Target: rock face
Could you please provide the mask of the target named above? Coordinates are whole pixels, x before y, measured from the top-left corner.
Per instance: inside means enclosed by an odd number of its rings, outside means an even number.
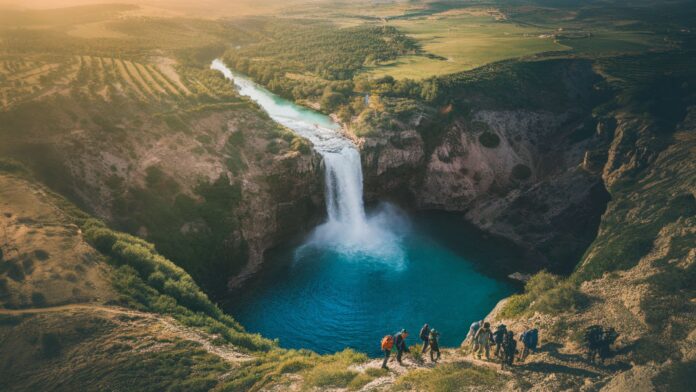
[[[323,215],[323,179],[320,157],[313,152],[310,145],[279,126],[257,109],[249,105],[231,109],[206,111],[187,115],[176,128],[148,114],[150,107],[143,105],[123,110],[129,114],[110,119],[111,130],[85,122],[77,123],[62,114],[53,119],[56,128],[47,134],[30,128],[7,139],[0,152],[23,162],[46,183],[113,227],[135,234],[156,244],[158,250],[184,268],[213,296],[223,294],[228,278],[241,274],[245,276],[259,266],[266,250],[311,228]],[[76,117],[90,118],[90,106],[78,106],[67,100],[62,108],[75,112]]]
[[[421,118],[380,131],[361,140],[368,197],[392,197],[417,208],[464,212],[467,219],[485,231],[507,238],[528,249],[534,267],[546,267],[559,272],[569,272],[593,239],[601,215],[609,198],[603,184],[601,173],[602,156],[597,157],[594,151],[607,149],[613,135],[605,123],[599,122],[574,99],[570,99],[567,106],[555,111],[525,108],[512,109],[485,102],[468,102],[470,113],[466,116],[455,114],[445,121]],[[591,88],[591,83],[587,86],[573,86],[573,91]]]

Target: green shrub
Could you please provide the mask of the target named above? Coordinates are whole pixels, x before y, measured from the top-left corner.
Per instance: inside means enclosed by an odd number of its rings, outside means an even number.
[[[556,286],[560,281],[560,277],[543,270],[536,274],[531,277],[529,281],[525,285],[525,292],[533,296],[533,297],[537,297],[542,293],[547,291]]]
[[[281,374],[288,373],[295,373],[302,370],[312,367],[314,365],[310,361],[304,358],[291,358],[284,361],[278,366],[278,370]]]
[[[533,305],[533,309],[548,314],[555,314],[566,311],[575,310],[584,307],[587,301],[585,297],[571,281],[566,281],[553,288],[540,294]]]
[[[339,387],[337,388],[347,387],[354,379],[358,373],[354,371],[348,370],[340,364],[323,364],[316,367],[305,376],[305,381],[308,385],[321,388],[328,387]]]
[[[487,148],[496,148],[500,143],[500,137],[496,134],[487,130],[480,135],[478,139],[481,144],[482,145]]]
[[[588,300],[579,290],[574,282],[570,280],[563,280],[558,276],[545,271],[540,271],[531,278],[525,285],[525,293],[511,296],[502,309],[500,315],[503,318],[513,318],[521,315],[528,311],[537,311],[549,314],[556,314],[561,312],[579,309],[587,304]]]
[[[500,316],[503,318],[513,318],[518,316],[525,312],[528,308],[531,303],[531,296],[524,294],[520,294],[516,295],[513,295],[508,298],[507,301],[501,310]]]
[[[421,349],[422,351],[422,344],[415,344],[409,347],[410,354],[414,360],[415,361],[419,363],[422,363],[423,359]]]

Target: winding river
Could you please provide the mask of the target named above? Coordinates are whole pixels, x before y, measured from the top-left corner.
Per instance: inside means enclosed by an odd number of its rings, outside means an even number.
[[[426,322],[441,331],[441,344],[453,346],[461,342],[471,322],[484,316],[502,298],[513,292],[512,285],[480,272],[490,257],[502,257],[499,249],[471,230],[460,237],[451,234],[462,232],[462,220],[423,215],[413,219],[392,205],[384,203],[367,212],[363,204],[363,178],[359,152],[350,140],[342,136],[339,126],[323,114],[304,108],[277,96],[245,77],[231,71],[218,59],[211,66],[236,85],[239,93],[255,101],[277,122],[311,141],[324,162],[327,221],[312,232],[301,245],[282,248],[269,255],[269,267],[230,299],[226,309],[250,331],[280,340],[281,346],[289,348],[308,348],[321,353],[336,352],[348,347],[371,354],[378,354],[380,337],[404,328],[412,331],[409,343],[415,343],[418,329]],[[443,232],[450,240],[442,240]]]

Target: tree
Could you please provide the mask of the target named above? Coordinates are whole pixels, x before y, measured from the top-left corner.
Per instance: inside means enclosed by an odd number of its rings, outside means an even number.
[[[322,95],[320,99],[320,104],[323,112],[334,112],[338,107],[341,104],[345,101],[345,96],[342,94],[334,91],[330,89],[326,89]]]
[[[439,82],[435,79],[430,79],[423,82],[421,90],[421,97],[425,100],[429,102],[433,102],[437,100],[439,96],[440,91],[439,90]]]

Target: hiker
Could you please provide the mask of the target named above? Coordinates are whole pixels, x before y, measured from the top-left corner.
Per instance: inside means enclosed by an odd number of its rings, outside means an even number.
[[[438,342],[439,336],[439,332],[433,328],[429,334],[428,340],[430,344],[430,357],[432,362],[436,362],[440,359],[439,340]]]
[[[503,356],[501,364],[501,368],[510,367],[513,365],[514,358],[516,354],[516,347],[517,343],[514,337],[514,333],[511,331],[507,331],[507,333],[504,337],[503,344]]]
[[[422,328],[419,333],[419,337],[423,343],[421,353],[425,353],[428,348],[429,344],[429,337],[431,330],[428,324],[426,323]]]
[[[524,347],[520,357],[520,361],[524,361],[531,351],[536,352],[536,348],[538,343],[538,330],[535,328],[533,328],[528,330],[524,331],[520,338],[521,342],[522,342]]]
[[[492,339],[492,334],[489,322],[485,322],[482,327],[478,329],[474,337],[474,339],[476,342],[478,349],[475,353],[480,360],[485,349],[486,360],[490,360],[490,346]]]
[[[395,335],[394,339],[394,343],[396,347],[397,351],[396,359],[399,364],[403,366],[402,360],[402,356],[403,352],[410,352],[406,345],[405,340],[408,336],[408,332],[403,328],[399,333]]]
[[[611,357],[611,345],[614,344],[619,335],[613,327],[610,327],[606,329],[605,328],[602,339],[602,343],[599,349],[599,355],[601,363],[603,363],[605,359]]]
[[[393,345],[394,345],[394,337],[391,335],[387,335],[382,338],[381,343],[381,350],[383,351],[384,355],[384,359],[382,364],[382,368],[384,369],[388,369],[387,365]]]
[[[507,331],[506,325],[500,323],[496,328],[495,332],[493,334],[493,338],[495,345],[495,352],[494,354],[496,358],[503,359],[503,342],[506,335]]]
[[[483,320],[479,320],[471,324],[469,331],[465,339],[465,343],[468,339],[473,347],[473,352],[474,352],[478,350],[478,346],[476,340],[474,337],[482,325],[483,324]],[[464,347],[464,344],[462,344],[462,347]]]
[[[584,343],[588,351],[588,358],[590,362],[594,362],[596,357],[599,356],[601,364],[602,362],[611,355],[611,346],[618,337],[618,334],[613,327],[606,328],[606,329],[598,325],[592,325],[585,330],[584,339]]]

